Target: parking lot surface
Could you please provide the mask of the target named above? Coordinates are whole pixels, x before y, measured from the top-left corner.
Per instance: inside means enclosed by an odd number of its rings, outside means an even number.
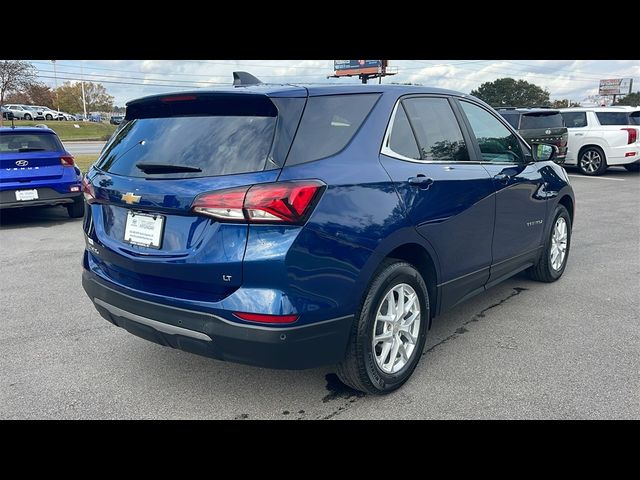
[[[96,142],[80,142],[64,141],[64,145],[68,152],[73,155],[98,155],[101,151],[106,142],[102,141]]]
[[[80,260],[84,243],[80,220],[69,220],[65,209],[59,208],[1,212],[0,241],[0,418],[99,418],[330,419],[453,418],[640,418],[640,175],[613,168],[603,177],[589,178],[569,171],[576,196],[576,217],[568,266],[562,279],[552,284],[535,283],[520,274],[436,319],[427,339],[426,351],[412,378],[401,390],[383,397],[358,394],[342,386],[327,368],[304,371],[275,371],[217,361],[150,343],[112,325],[99,316],[82,290]]]

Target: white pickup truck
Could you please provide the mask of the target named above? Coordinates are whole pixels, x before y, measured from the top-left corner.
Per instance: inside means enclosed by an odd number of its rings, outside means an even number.
[[[623,166],[630,171],[640,171],[640,107],[612,106],[614,107],[579,107],[560,109],[561,113],[568,131],[568,149],[564,165],[576,165],[583,174],[593,176],[603,174],[609,166]]]

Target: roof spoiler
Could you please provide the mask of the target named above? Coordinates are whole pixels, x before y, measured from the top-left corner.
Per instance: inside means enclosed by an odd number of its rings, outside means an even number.
[[[233,86],[241,86],[262,84],[263,82],[259,80],[259,79],[252,75],[247,72],[241,71],[237,72],[233,71]]]

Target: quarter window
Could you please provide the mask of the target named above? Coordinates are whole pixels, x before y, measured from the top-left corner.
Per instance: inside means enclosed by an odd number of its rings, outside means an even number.
[[[388,147],[394,152],[412,159],[421,159],[420,155],[414,134],[413,133],[403,106],[400,104],[397,109],[390,138]]]
[[[481,151],[483,161],[492,162],[515,163],[522,162],[524,158],[517,136],[514,134],[494,116],[484,109],[468,102],[462,101],[461,105],[468,119],[478,143]]]
[[[402,102],[405,108],[417,140],[422,160],[431,161],[468,161],[469,157],[466,144],[459,125],[447,99],[443,98],[411,98]]]

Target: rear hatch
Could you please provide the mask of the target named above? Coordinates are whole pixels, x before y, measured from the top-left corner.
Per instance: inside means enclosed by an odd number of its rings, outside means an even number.
[[[156,294],[206,301],[219,301],[242,284],[242,264],[249,225],[238,222],[222,222],[213,218],[192,213],[192,204],[198,195],[227,189],[277,181],[306,100],[306,90],[300,89],[281,98],[249,93],[243,88],[237,92],[203,93],[148,97],[128,104],[124,125],[108,144],[88,176],[95,198],[85,223],[85,232],[103,248],[91,260],[94,271],[126,286]]]
[[[14,183],[22,183],[27,184],[35,180],[54,180],[62,177],[64,169],[61,158],[67,154],[57,136],[52,132],[46,130],[38,131],[16,131],[8,130],[0,132],[0,166],[2,173],[0,180],[3,184]]]
[[[520,121],[519,132],[529,143],[534,142],[555,144],[559,149],[559,155],[565,155],[567,146],[568,132],[563,120],[562,116],[559,111],[549,111],[529,112],[523,114]]]

